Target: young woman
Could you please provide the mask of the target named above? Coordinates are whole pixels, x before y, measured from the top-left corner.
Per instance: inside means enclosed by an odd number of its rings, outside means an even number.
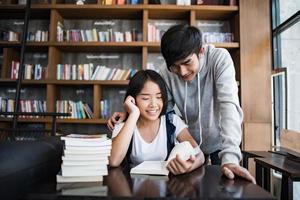
[[[136,165],[146,160],[165,160],[169,154],[167,146],[168,140],[166,113],[167,99],[167,93],[165,83],[161,76],[153,70],[144,70],[136,73],[130,80],[124,103],[124,108],[128,115],[127,120],[123,123],[116,125],[113,132],[112,149],[109,160],[110,166],[119,166],[125,158],[129,159],[132,164]],[[197,156],[191,156],[187,161],[183,160],[177,155],[174,159],[170,161],[167,167],[172,174],[180,174],[192,171],[200,166],[204,163],[204,156],[201,150]],[[189,141],[194,148],[199,148],[196,142],[189,133],[187,127],[181,119],[177,115],[172,114],[172,123],[175,127],[174,132],[174,136],[178,142]],[[130,155],[126,155],[129,150]]]

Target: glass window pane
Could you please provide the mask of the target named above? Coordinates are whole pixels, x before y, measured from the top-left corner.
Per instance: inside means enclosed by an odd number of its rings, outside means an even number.
[[[284,22],[287,19],[297,12],[299,9],[300,11],[300,1],[298,0],[279,0],[280,16],[280,23]]]
[[[300,131],[300,94],[299,90],[300,80],[300,40],[300,22],[297,23],[285,31],[280,35],[281,39],[282,66],[287,68],[287,78],[288,94],[287,98],[288,104],[287,113],[288,121],[287,128],[296,131]]]

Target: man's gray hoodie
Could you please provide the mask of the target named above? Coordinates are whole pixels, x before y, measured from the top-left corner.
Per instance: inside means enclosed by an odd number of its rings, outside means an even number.
[[[243,117],[243,113],[239,104],[237,83],[235,77],[235,71],[233,61],[227,49],[219,48],[210,45],[205,47],[204,57],[200,59],[200,66],[198,75],[190,82],[183,81],[180,77],[173,73],[169,72],[167,68],[162,70],[161,74],[167,84],[168,92],[168,110],[173,109],[175,103],[176,104],[184,119],[188,125],[188,128],[193,137],[201,146],[202,151],[207,155],[218,150],[222,151],[218,154],[222,160],[222,164],[231,163],[239,164],[241,157],[241,152],[239,147],[241,140],[242,133],[241,129],[241,125]]]

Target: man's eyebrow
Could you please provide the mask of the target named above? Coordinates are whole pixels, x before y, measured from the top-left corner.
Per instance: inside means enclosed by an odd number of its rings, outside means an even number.
[[[174,62],[174,66],[178,66],[179,65],[188,63],[191,59],[191,57],[187,58],[185,59],[187,60],[184,60],[178,64],[176,65]]]
[[[185,64],[188,63],[191,59],[192,58],[188,58],[181,63],[181,64]]]

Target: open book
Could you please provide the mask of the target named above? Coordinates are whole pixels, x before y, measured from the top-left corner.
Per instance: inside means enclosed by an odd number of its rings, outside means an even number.
[[[191,155],[195,155],[199,153],[200,152],[200,148],[198,148],[198,147],[194,149],[191,144],[187,141],[183,142],[175,145],[175,146],[170,153],[169,157],[168,157],[167,161],[145,161],[138,165],[132,168],[130,172],[132,174],[138,174],[159,175],[163,175],[167,176],[169,173],[168,169],[166,167],[169,161],[175,158],[177,154],[184,160],[188,160],[189,159]]]
[[[167,161],[145,161],[135,167],[131,169],[130,173],[133,174],[141,174],[158,175],[168,175],[169,173],[169,172],[166,167],[167,165]]]

